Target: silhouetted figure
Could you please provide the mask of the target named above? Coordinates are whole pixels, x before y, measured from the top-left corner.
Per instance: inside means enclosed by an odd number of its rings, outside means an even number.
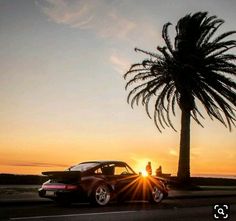
[[[162,166],[159,166],[156,170],[156,176],[161,176],[162,174]]]
[[[151,162],[147,162],[149,163],[146,165],[146,171],[148,175],[152,175],[152,171]]]

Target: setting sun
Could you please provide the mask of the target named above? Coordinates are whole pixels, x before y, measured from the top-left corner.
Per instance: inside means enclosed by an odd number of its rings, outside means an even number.
[[[147,177],[148,175],[147,171],[146,170],[142,170],[141,173],[141,174],[143,177]]]

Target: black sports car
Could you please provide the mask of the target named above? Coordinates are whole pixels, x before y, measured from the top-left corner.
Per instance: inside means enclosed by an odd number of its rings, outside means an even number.
[[[61,204],[67,204],[73,202],[83,202],[88,201],[93,204],[103,206],[109,203],[109,201],[114,199],[120,202],[126,200],[148,200],[154,203],[159,203],[162,199],[168,195],[168,193],[165,182],[154,176],[150,176],[144,177],[135,173],[131,168],[131,167],[124,162],[120,161],[91,161],[89,162],[84,162],[71,167],[65,171],[54,171],[44,172],[41,174],[48,176],[49,180],[43,184],[41,188],[38,191],[40,197],[49,198]]]

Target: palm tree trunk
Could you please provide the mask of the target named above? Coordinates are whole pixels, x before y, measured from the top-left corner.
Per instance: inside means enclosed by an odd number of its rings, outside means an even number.
[[[189,183],[190,179],[190,110],[185,110],[183,107],[182,111],[181,122],[181,130],[180,143],[179,160],[177,176],[179,181],[184,184],[185,184]]]

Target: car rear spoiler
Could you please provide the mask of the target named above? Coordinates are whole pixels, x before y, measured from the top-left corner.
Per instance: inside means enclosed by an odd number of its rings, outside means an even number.
[[[42,174],[48,176],[50,178],[64,179],[79,178],[81,177],[81,172],[79,171],[45,171],[47,172],[42,172]]]

